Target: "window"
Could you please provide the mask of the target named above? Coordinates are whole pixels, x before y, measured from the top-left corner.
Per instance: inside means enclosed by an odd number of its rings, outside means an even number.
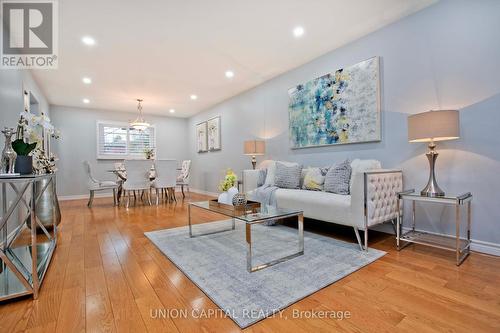
[[[97,155],[98,159],[116,159],[139,158],[145,158],[145,149],[155,149],[155,127],[152,126],[144,130],[139,130],[129,127],[128,123],[97,121]]]

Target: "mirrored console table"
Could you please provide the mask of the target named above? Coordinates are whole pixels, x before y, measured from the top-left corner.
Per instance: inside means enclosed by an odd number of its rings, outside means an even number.
[[[415,192],[414,190],[410,190],[398,193],[397,207],[399,212],[397,220],[396,236],[397,247],[398,251],[412,243],[420,244],[452,251],[456,252],[455,253],[457,267],[465,260],[470,253],[471,237],[470,238],[471,222],[471,207],[472,195],[470,192],[460,195],[448,195],[436,197],[428,197]],[[437,204],[451,205],[455,207],[455,236],[450,236],[438,235],[416,230],[416,213],[415,215],[416,202],[432,203]],[[404,201],[410,201],[412,205],[412,215],[411,219],[412,223],[411,228],[407,231],[403,233],[403,215]],[[464,206],[467,208],[466,223],[466,237],[461,237],[461,228],[462,216],[461,212]]]
[[[40,175],[0,176],[0,183],[1,191],[0,195],[2,212],[0,222],[0,301],[31,294],[36,300],[41,285],[55,249],[57,240],[57,218],[53,218],[52,228],[45,227],[37,217],[37,207],[43,194],[48,188],[52,187],[51,193],[55,193],[55,174]],[[52,199],[55,205],[57,198],[53,194]]]

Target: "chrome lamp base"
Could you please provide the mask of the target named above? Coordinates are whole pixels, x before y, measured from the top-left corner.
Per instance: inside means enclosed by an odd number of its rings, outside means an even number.
[[[437,183],[435,173],[435,163],[437,158],[439,154],[435,150],[436,146],[434,142],[430,142],[429,147],[430,151],[426,155],[428,159],[430,167],[430,171],[429,178],[427,184],[421,192],[421,196],[436,197],[444,196],[445,192],[441,189]]]
[[[253,155],[251,161],[253,169],[254,171],[256,168],[256,164],[257,162],[256,157],[257,156]]]

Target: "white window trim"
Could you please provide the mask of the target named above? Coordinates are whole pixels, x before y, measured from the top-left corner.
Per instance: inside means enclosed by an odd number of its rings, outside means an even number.
[[[96,155],[98,160],[121,160],[130,159],[145,160],[146,158],[143,153],[143,157],[138,154],[129,154],[128,150],[129,138],[129,133],[127,129],[127,153],[122,155],[116,155],[106,154],[104,155],[100,154],[100,144],[99,129],[100,125],[108,125],[120,127],[125,127],[129,128],[130,126],[128,122],[124,122],[101,120],[96,120]],[[151,125],[149,126],[155,130],[153,134],[155,146],[157,143],[157,131],[155,125]],[[156,153],[156,147],[154,148]]]

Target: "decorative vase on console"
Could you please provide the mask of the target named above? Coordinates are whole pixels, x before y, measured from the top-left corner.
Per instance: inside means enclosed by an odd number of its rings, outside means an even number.
[[[5,145],[2,152],[0,163],[0,173],[14,174],[14,167],[17,155],[12,146],[12,140],[11,142],[12,136],[16,133],[13,128],[9,128],[5,127],[1,132],[5,135]]]
[[[238,193],[238,189],[236,187],[237,181],[237,177],[235,173],[230,169],[228,169],[225,176],[223,181],[219,185],[219,189],[222,193],[218,196],[218,202],[221,203],[230,205],[234,204],[232,202],[234,196]]]
[[[32,174],[33,172],[33,160],[30,154],[36,148],[37,144],[41,139],[40,135],[31,123],[34,118],[32,114],[25,110],[22,114],[18,123],[16,140],[12,141],[12,147],[17,154],[15,165],[15,171],[21,175]]]

